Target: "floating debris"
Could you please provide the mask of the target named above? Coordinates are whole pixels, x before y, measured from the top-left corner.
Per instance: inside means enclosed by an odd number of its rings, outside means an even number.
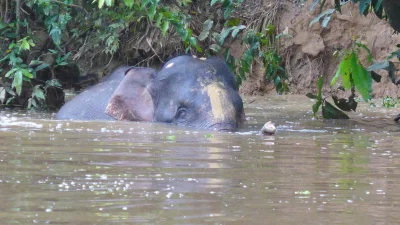
[[[270,121],[268,121],[268,122],[264,124],[265,125],[261,128],[260,132],[264,135],[272,135],[276,132],[276,128],[274,124]]]

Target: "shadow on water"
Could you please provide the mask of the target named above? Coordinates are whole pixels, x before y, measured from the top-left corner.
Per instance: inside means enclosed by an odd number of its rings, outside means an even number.
[[[391,121],[397,110],[363,107],[348,121],[311,120],[311,102],[307,99],[295,96],[246,99],[247,124],[237,133],[222,133],[187,129],[149,123],[53,121],[47,114],[0,112],[0,200],[0,221],[6,224],[48,223],[53,224],[139,224],[275,224],[384,224],[397,223],[400,197],[399,138],[400,126]],[[275,136],[261,136],[257,132],[269,119],[277,125],[278,131]]]

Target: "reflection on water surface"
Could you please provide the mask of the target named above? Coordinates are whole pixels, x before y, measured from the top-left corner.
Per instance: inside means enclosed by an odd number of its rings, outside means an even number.
[[[0,221],[4,224],[179,224],[393,224],[399,222],[400,180],[399,160],[400,140],[400,126],[391,121],[398,110],[366,107],[351,115],[351,121],[328,121],[311,119],[311,103],[307,98],[293,96],[256,98],[246,105],[247,125],[237,133],[222,133],[194,130],[149,123],[50,121],[51,115],[14,113],[7,111],[0,112],[0,210]],[[279,130],[275,136],[260,136],[257,132],[263,124],[271,119]]]

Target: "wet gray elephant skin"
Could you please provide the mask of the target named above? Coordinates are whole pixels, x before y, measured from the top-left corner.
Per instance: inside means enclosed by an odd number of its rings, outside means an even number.
[[[169,60],[158,72],[150,68],[132,67],[121,67],[114,71],[109,77],[78,95],[63,106],[56,116],[55,119],[88,120],[117,120],[158,122],[203,129],[235,131],[244,119],[243,103],[235,84],[235,78],[223,61],[219,58],[201,59],[190,56],[180,56]]]

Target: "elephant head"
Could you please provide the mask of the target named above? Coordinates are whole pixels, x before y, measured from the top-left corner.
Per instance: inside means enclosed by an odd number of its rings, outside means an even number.
[[[105,112],[119,120],[128,120],[162,122],[177,125],[204,129],[223,130],[231,131],[236,130],[244,118],[243,102],[238,93],[235,83],[235,78],[223,61],[217,58],[213,58],[204,60],[189,56],[179,56],[169,61],[157,72],[152,69],[146,68],[131,68],[126,71],[125,77],[113,94]]]

